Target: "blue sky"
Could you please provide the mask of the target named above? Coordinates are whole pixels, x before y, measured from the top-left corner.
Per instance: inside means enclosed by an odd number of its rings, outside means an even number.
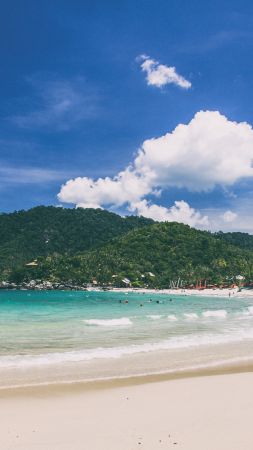
[[[39,204],[73,206],[77,204],[92,206],[94,202],[91,192],[97,191],[95,204],[123,214],[142,213],[161,220],[177,218],[192,225],[210,229],[239,229],[253,232],[251,223],[253,183],[249,159],[253,148],[250,130],[241,133],[240,126],[230,130],[230,124],[245,122],[252,126],[253,82],[253,6],[251,2],[219,1],[121,1],[61,1],[50,2],[14,1],[2,5],[0,20],[1,48],[0,88],[1,100],[0,171],[1,211],[30,208]],[[170,133],[180,124],[188,124],[193,120],[193,125],[187,128],[187,166],[182,171],[183,148],[177,149],[178,141],[165,143],[167,153],[177,151],[182,155],[169,162],[167,156],[157,169],[155,158],[143,160],[140,169],[138,154],[145,140],[149,143]],[[165,80],[163,85],[153,82],[141,65],[151,60],[152,75],[160,75],[160,67],[175,68],[175,73],[189,83],[189,88],[181,87],[177,81]],[[240,167],[240,151],[243,156],[242,168],[228,179],[226,171],[211,180],[198,182],[198,177],[211,177],[203,164],[217,172],[221,165],[234,172],[229,164],[230,142],[237,147],[232,149],[234,165]],[[195,116],[199,111],[219,111],[216,127],[222,126],[216,141],[206,140],[206,128],[215,117],[211,115]],[[224,125],[226,137],[224,158],[213,163],[210,152],[219,153]],[[121,180],[119,184],[86,186],[86,178],[90,184],[105,178]],[[152,181],[143,180],[146,167],[156,171]],[[162,145],[158,139],[152,148],[153,156],[159,153]],[[65,185],[67,181],[78,177],[85,181]],[[192,130],[196,128],[199,134],[191,141]],[[129,184],[122,195],[122,182]],[[133,196],[128,190],[138,190],[138,195]],[[136,177],[143,182],[135,186]],[[110,189],[119,191],[113,197]],[[130,179],[125,177],[125,170],[130,173]],[[164,164],[167,173],[160,173]],[[200,140],[200,147],[194,151]]]

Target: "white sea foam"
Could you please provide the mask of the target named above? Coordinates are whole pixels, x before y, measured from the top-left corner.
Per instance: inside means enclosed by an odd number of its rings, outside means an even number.
[[[168,320],[173,321],[177,321],[178,320],[176,316],[174,315],[169,315],[167,316]]]
[[[239,320],[244,319],[252,319],[253,313],[253,306],[248,307],[247,309],[237,313],[237,317]]]
[[[207,318],[211,317],[218,318],[226,318],[227,314],[227,311],[225,310],[208,310],[202,313],[203,317]]]
[[[185,313],[184,316],[187,320],[194,320],[198,319],[198,315],[195,313]]]
[[[113,319],[88,319],[83,321],[88,325],[94,326],[111,327],[117,327],[128,326],[132,325],[132,321],[129,318],[125,317],[121,317],[123,318]]]
[[[227,367],[232,366],[239,363],[253,363],[253,355],[248,356],[239,356],[234,358],[220,359],[203,363],[190,365],[190,366],[187,365],[184,367],[161,370],[155,370],[140,372],[134,374],[123,375],[99,376],[83,378],[73,378],[73,379],[52,381],[52,380],[38,382],[37,379],[35,382],[31,381],[27,383],[22,382],[22,384],[11,384],[11,389],[21,388],[25,388],[35,386],[70,385],[80,383],[92,383],[95,381],[103,381],[122,380],[131,379],[133,376],[140,379],[142,377],[157,375],[166,375],[180,373],[189,373],[189,371],[195,371],[201,369],[206,369],[216,367]],[[5,385],[0,385],[0,390],[3,391],[10,388],[10,383]]]
[[[152,343],[135,344],[123,346],[105,348],[101,347],[90,349],[34,355],[12,355],[0,357],[0,369],[17,368],[27,368],[49,366],[67,363],[89,362],[95,359],[115,359],[136,354],[179,349],[185,349],[203,346],[217,345],[227,343],[233,343],[248,340],[253,341],[253,329],[243,330],[239,329],[235,331],[222,334],[210,334],[200,335],[202,334],[185,335],[178,337],[173,337],[169,339]]]
[[[153,320],[158,320],[162,318],[162,316],[160,315],[147,315],[147,318],[149,318]]]

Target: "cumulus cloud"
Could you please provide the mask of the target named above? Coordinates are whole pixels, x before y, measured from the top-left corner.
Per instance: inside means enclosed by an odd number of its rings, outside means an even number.
[[[242,177],[253,177],[252,161],[253,157],[253,130],[249,124],[229,121],[225,116],[216,111],[199,111],[188,124],[180,124],[172,131],[160,137],[144,141],[136,157],[128,167],[113,177],[100,178],[96,180],[86,177],[81,177],[70,180],[62,187],[58,197],[60,201],[75,204],[79,206],[93,205],[97,207],[110,206],[118,207],[124,205],[132,210],[136,209],[140,213],[156,214],[158,218],[163,216],[170,218],[179,212],[185,223],[189,223],[189,216],[193,215],[195,223],[202,220],[207,223],[207,218],[198,217],[194,216],[195,212],[185,202],[176,204],[169,209],[150,204],[146,201],[148,195],[155,195],[171,187],[186,188],[190,191],[207,191],[212,189],[216,186],[228,187],[239,181]],[[186,215],[182,215],[183,210]]]
[[[203,191],[213,189],[216,185],[225,186],[230,186],[243,177],[253,177],[252,161],[253,157],[253,129],[248,123],[238,123],[230,121],[223,115],[216,111],[199,111],[187,125],[179,124],[172,133],[168,133],[161,137],[147,140],[143,144],[134,162],[136,171],[152,175],[152,184],[162,187],[174,186],[187,188],[192,191]]]
[[[156,221],[166,221],[170,222],[172,221],[184,223],[197,228],[204,228],[208,227],[209,223],[208,216],[204,216],[194,209],[190,207],[188,203],[184,201],[175,201],[175,203],[172,207],[168,208],[154,204],[151,204],[145,199],[139,202],[131,204],[130,211],[135,212],[142,216],[154,219]]]
[[[229,210],[225,212],[224,213],[221,217],[222,218],[224,222],[229,223],[234,222],[236,219],[238,215],[235,213]]]
[[[135,202],[149,193],[151,189],[150,184],[150,180],[142,174],[137,174],[130,166],[126,170],[121,172],[113,178],[108,177],[95,180],[87,177],[80,177],[70,180],[64,185],[62,187],[58,197],[61,201],[69,203],[74,203],[78,206],[86,207],[85,205],[107,206],[116,206],[118,207],[124,204]]]
[[[191,82],[190,82],[176,72],[176,68],[172,66],[171,67],[161,64],[157,61],[145,55],[138,56],[138,61],[141,61],[141,67],[142,71],[146,73],[147,84],[158,87],[162,87],[168,84],[174,84],[184,89],[189,89],[191,86]]]

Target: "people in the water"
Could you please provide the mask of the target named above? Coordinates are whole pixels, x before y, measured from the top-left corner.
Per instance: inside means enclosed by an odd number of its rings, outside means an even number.
[[[121,300],[120,298],[119,303],[123,304],[121,303],[127,304],[129,303],[128,300]],[[164,301],[158,300],[154,301],[158,304],[160,304],[164,303]],[[153,301],[151,298],[148,301],[148,303],[154,302]],[[168,301],[171,302],[174,300],[171,298],[169,298]],[[142,308],[143,304],[144,303],[140,303],[139,307],[140,305]],[[230,295],[229,296],[230,298]]]

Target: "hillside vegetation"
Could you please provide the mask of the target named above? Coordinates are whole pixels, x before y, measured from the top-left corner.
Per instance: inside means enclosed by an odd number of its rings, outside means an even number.
[[[234,245],[242,249],[252,250],[253,252],[253,236],[246,233],[238,232],[228,232],[226,233],[220,232],[214,234],[214,236],[225,241],[230,244]]]
[[[116,215],[121,232],[107,233],[107,242],[96,234],[101,233],[103,220],[98,229],[92,229],[93,242],[96,242],[96,248],[86,245],[85,251],[78,244],[78,235],[72,238],[76,246],[74,251],[68,242],[68,252],[53,254],[47,253],[47,257],[38,257],[38,266],[29,268],[23,265],[19,265],[13,268],[9,276],[11,280],[17,282],[34,279],[57,281],[66,281],[78,284],[94,283],[121,286],[123,278],[128,278],[134,286],[168,287],[171,281],[179,278],[188,284],[193,283],[201,279],[211,283],[232,282],[238,274],[250,281],[253,277],[253,252],[249,244],[245,245],[245,239],[253,243],[253,237],[242,233],[220,233],[214,234],[204,231],[200,231],[178,223],[150,223],[143,219],[131,218],[123,219]],[[122,222],[131,225],[133,229],[124,233]],[[101,218],[111,217],[110,213],[100,210]],[[88,216],[94,214],[94,210],[85,210]],[[87,237],[85,242],[89,243]]]
[[[108,242],[117,236],[121,235],[135,228],[142,227],[153,222],[152,220],[139,217],[132,216],[124,218],[116,214],[98,209],[84,209],[82,208],[72,209],[39,206],[29,210],[0,215],[0,270],[13,269],[41,256],[54,255],[74,255],[79,252],[83,252],[87,250],[96,248]]]

